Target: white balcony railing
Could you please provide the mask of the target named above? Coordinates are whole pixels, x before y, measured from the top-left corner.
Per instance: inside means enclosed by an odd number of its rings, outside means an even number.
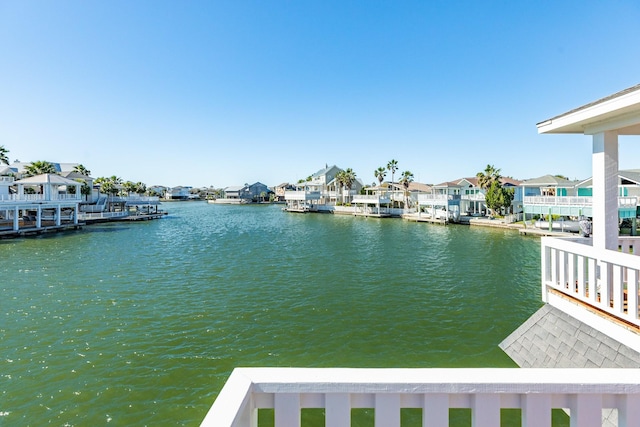
[[[466,194],[462,195],[462,200],[479,201],[484,201],[486,200],[485,195],[484,193],[477,193],[475,194]]]
[[[127,197],[122,197],[123,200],[128,203],[154,203],[159,202],[159,197],[155,196],[125,196]]]
[[[376,427],[401,427],[401,408],[419,408],[422,412],[422,427],[449,427],[449,408],[471,408],[472,425],[476,427],[500,426],[501,409],[520,409],[523,427],[551,427],[551,409],[568,409],[573,427],[600,427],[604,410],[617,409],[618,426],[640,426],[640,369],[393,369],[239,368],[234,370],[200,426],[209,427],[258,427],[258,409],[274,409],[275,427],[301,427],[301,411],[307,408],[323,408],[325,413],[325,426],[346,427],[351,426],[351,409],[356,408],[369,408],[373,410]]]
[[[543,301],[548,302],[548,290],[552,289],[576,299],[607,313],[640,327],[639,307],[640,249],[640,237],[623,238],[619,240],[619,251],[607,250],[598,250],[592,247],[590,239],[572,239],[544,237],[541,241],[542,285]]]
[[[523,202],[527,205],[559,206],[565,206],[588,207],[592,206],[593,197],[587,196],[583,197],[557,196],[525,196]],[[618,197],[618,204],[619,208],[630,207],[636,207],[638,202],[638,197]]]
[[[439,194],[418,194],[417,200],[421,203],[442,202],[450,200],[460,200],[462,195]]]
[[[285,191],[285,200],[298,200],[302,201],[309,200],[319,200],[321,197],[321,192],[317,191]]]
[[[379,195],[375,194],[373,195],[357,195],[353,196],[353,203],[359,203],[376,204],[374,203],[387,204],[391,202],[389,195]]]
[[[79,220],[83,221],[84,220],[98,219],[115,218],[126,217],[130,215],[128,211],[120,211],[118,212],[80,212],[78,216]]]
[[[42,194],[11,194],[7,195],[0,195],[0,202],[48,202],[71,201],[81,201],[83,196],[79,196],[72,194],[57,194],[49,196],[46,196]]]

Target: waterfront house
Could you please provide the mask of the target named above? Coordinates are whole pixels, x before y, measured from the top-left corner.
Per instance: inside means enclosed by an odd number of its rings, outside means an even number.
[[[297,188],[293,185],[287,182],[274,186],[273,190],[275,194],[275,200],[278,201],[285,201],[285,195],[286,191],[291,191],[296,189]]]
[[[593,191],[592,178],[579,181],[570,181],[560,177],[547,175],[539,178],[524,181],[521,186],[521,193],[523,197],[523,210],[528,215],[561,216],[576,217],[593,217]],[[618,197],[616,201],[619,219],[630,219],[635,223],[638,212],[637,208],[640,195],[640,175],[639,171],[618,171]]]
[[[234,204],[255,203],[269,200],[270,196],[273,192],[268,186],[259,182],[250,185],[246,184],[242,186],[230,186],[223,189],[223,197],[214,200],[210,200],[210,203],[225,204]]]
[[[393,200],[392,197],[392,192],[388,183],[382,183],[380,186],[365,187],[363,192],[366,194],[357,194],[353,196],[352,201],[355,216],[356,215],[382,217],[387,217],[391,215],[390,206]]]
[[[512,369],[364,369],[236,368],[203,421],[202,426],[231,427],[257,427],[259,408],[274,409],[275,427],[300,427],[303,408],[323,408],[326,426],[350,426],[352,408],[370,408],[377,426],[400,427],[402,408],[416,408],[422,413],[422,426],[448,427],[450,408],[469,408],[473,427],[499,426],[502,409],[519,409],[523,427],[550,427],[552,408],[565,409],[570,415],[572,427],[593,427],[605,425],[640,426],[640,318],[639,314],[640,238],[618,237],[618,135],[640,135],[640,89],[639,85],[537,124],[539,134],[572,133],[592,136],[593,237],[544,237],[541,241],[541,283],[543,307],[501,343],[501,348],[522,368],[516,372]]]
[[[461,210],[461,193],[463,186],[456,182],[444,182],[439,184],[433,185],[431,193],[418,194],[417,199],[418,209],[421,215],[423,211],[434,219],[438,218],[446,221],[450,218],[455,219],[459,218]]]
[[[42,174],[15,181],[13,177],[0,177],[0,229],[12,235],[26,230],[37,231],[59,228],[66,224],[78,225],[78,208],[82,197],[80,191],[81,183],[68,179],[56,174]],[[69,193],[68,189],[72,185],[75,189],[74,195]],[[13,191],[8,190],[11,185]]]
[[[32,162],[25,162],[15,161],[9,165],[9,167],[17,180],[25,177],[26,168],[32,164]],[[64,176],[65,173],[72,172],[76,167],[80,165],[79,163],[68,163],[48,162],[54,167],[55,173]]]
[[[176,187],[168,188],[163,195],[166,200],[188,200],[191,195],[190,190],[191,192],[192,187],[188,186],[178,186]]]
[[[250,185],[245,185],[245,189],[243,191],[243,195],[248,196],[251,202],[264,202],[269,201],[270,195],[274,193],[268,186],[260,182],[257,182]]]
[[[356,179],[348,190],[341,187],[336,178],[337,174],[344,170],[334,165],[332,166],[327,166],[310,176],[308,180],[298,182],[295,186],[295,190],[289,190],[285,191],[285,200],[287,203],[286,211],[305,212],[311,210],[319,210],[321,205],[325,207],[334,206],[339,203],[351,204],[354,196],[359,194],[364,185],[360,179]]]

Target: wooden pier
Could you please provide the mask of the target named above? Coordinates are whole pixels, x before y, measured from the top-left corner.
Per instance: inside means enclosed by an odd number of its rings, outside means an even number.
[[[76,230],[80,229],[87,224],[83,223],[79,223],[77,224],[63,224],[59,226],[53,225],[49,225],[38,227],[32,226],[25,227],[18,230],[8,229],[0,230],[0,239],[6,239],[22,237],[39,235],[47,233],[55,233]]]
[[[406,215],[402,215],[402,218],[408,221],[418,222],[422,222],[434,224],[444,225],[448,225],[448,221],[442,218],[433,218],[429,216],[418,216],[414,214],[404,214]]]

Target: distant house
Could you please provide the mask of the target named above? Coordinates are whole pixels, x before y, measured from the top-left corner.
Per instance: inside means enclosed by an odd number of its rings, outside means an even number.
[[[147,193],[151,196],[157,196],[161,197],[165,195],[165,194],[169,189],[170,188],[164,186],[158,185],[154,185],[147,187]]]
[[[296,188],[295,186],[289,183],[283,183],[276,186],[273,188],[274,194],[275,192],[276,201],[284,201],[285,199],[285,192],[288,191],[295,190]]]
[[[14,161],[9,167],[17,179],[23,178],[27,167],[33,163],[31,162],[24,162]],[[60,175],[64,176],[64,173],[73,172],[74,168],[80,165],[79,163],[66,163],[48,162],[51,163],[56,173]]]
[[[164,196],[166,200],[185,200],[189,199],[191,195],[190,190],[193,188],[189,186],[179,186],[167,189]]]
[[[360,192],[364,185],[360,179],[356,178],[349,190],[343,189],[336,179],[337,174],[344,170],[334,165],[332,166],[327,166],[313,174],[310,180],[296,184],[296,190],[315,194],[320,193],[320,198],[317,204],[331,205],[341,201],[350,202],[352,197]]]
[[[243,186],[232,186],[224,188],[224,199],[231,201],[237,201],[241,203],[252,203],[263,201],[268,201],[270,196],[273,192],[268,186],[259,182],[250,185],[246,184]]]
[[[546,176],[525,181],[521,185],[523,197],[523,208],[526,214],[537,215],[583,216],[588,217],[593,217],[593,207],[592,178],[580,181],[571,181],[546,174]],[[640,170],[620,170],[618,174],[618,219],[636,218],[638,214],[638,200],[640,200]]]

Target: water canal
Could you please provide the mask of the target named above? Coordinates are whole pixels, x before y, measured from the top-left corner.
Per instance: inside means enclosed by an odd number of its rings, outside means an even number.
[[[356,218],[349,216],[283,213],[278,206],[221,206],[196,202],[164,204],[170,215],[162,220],[130,224],[121,223],[90,226],[79,232],[0,242],[0,425],[198,425],[234,366],[376,367],[515,367],[497,345],[541,305],[539,294],[539,240],[507,230],[421,224],[391,219]]]

